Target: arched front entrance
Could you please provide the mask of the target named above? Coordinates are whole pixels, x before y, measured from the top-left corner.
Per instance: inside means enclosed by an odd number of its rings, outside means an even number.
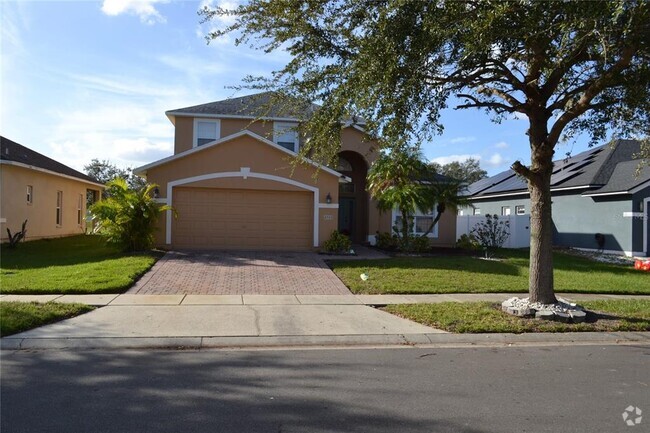
[[[363,156],[356,152],[352,151],[344,151],[339,153],[339,163],[337,169],[340,173],[351,178],[351,183],[339,183],[339,199],[338,230],[342,233],[349,235],[353,243],[360,244],[365,244],[368,240],[368,207],[369,203],[368,194],[366,191],[366,181],[368,166]]]

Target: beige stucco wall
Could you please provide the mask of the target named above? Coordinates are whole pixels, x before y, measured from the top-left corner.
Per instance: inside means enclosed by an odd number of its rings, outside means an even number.
[[[338,177],[321,170],[316,178],[314,175],[317,169],[312,165],[299,165],[294,169],[291,165],[291,155],[249,136],[242,136],[217,145],[207,146],[198,151],[162,165],[147,170],[147,181],[158,184],[161,198],[167,198],[167,184],[172,181],[208,174],[227,172],[240,172],[242,167],[248,167],[252,173],[261,173],[293,180],[319,189],[318,197],[319,203],[326,203],[326,197],[329,192],[333,203],[338,203]],[[250,177],[246,179],[239,177],[205,180],[194,182],[190,186],[221,188],[283,190],[301,190],[300,187],[275,181]],[[337,209],[319,208],[319,244],[326,240],[337,225]],[[164,246],[165,220],[161,217],[156,243]]]
[[[220,139],[235,134],[243,130],[248,130],[272,141],[273,139],[273,121],[256,121],[253,119],[219,119],[220,125]],[[177,116],[175,119],[175,136],[174,155],[193,148],[193,138],[194,118]],[[206,120],[216,120],[211,118],[206,118]]]
[[[0,164],[0,217],[4,222],[0,223],[0,238],[4,243],[8,238],[6,227],[10,229],[12,234],[20,230],[23,220],[28,219],[26,240],[66,236],[84,233],[86,226],[85,218],[86,214],[86,193],[87,189],[99,191],[99,186],[23,167],[6,164]],[[57,191],[63,191],[62,225],[57,226],[56,220]],[[83,195],[82,204],[82,222],[78,224],[77,215],[78,199],[79,195]],[[27,201],[27,185],[33,186],[33,199],[31,205]]]

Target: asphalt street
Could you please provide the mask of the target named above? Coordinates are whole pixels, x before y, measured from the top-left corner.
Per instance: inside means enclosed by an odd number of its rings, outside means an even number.
[[[444,349],[405,348],[377,349],[275,350],[207,350],[163,351],[159,350],[1,351],[0,424],[1,432],[428,432],[650,432],[650,346],[603,346],[559,346]],[[628,427],[621,416],[630,404],[644,411],[640,424]]]

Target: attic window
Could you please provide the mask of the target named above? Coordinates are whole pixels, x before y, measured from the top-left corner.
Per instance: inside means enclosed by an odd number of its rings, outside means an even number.
[[[277,144],[285,148],[294,152],[298,151],[298,123],[280,122],[274,122],[274,128],[273,141]]]
[[[216,140],[220,137],[220,120],[215,120],[195,119],[194,124],[194,140],[193,147],[201,146]]]

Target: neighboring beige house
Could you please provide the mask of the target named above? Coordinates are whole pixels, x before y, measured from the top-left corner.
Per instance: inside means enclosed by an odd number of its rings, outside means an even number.
[[[342,144],[337,167],[325,167],[309,160],[293,168],[290,163],[301,145],[298,116],[280,108],[268,111],[269,93],[253,95],[168,111],[166,115],[175,127],[174,155],[135,169],[135,173],[158,185],[159,202],[170,204],[177,212],[176,219],[169,210],[160,222],[157,240],[159,246],[184,249],[237,249],[308,250],[320,247],[335,229],[348,234],[355,244],[373,243],[376,232],[390,232],[396,216],[389,213],[380,214],[366,191],[366,176],[369,167],[378,156],[376,145],[364,132],[362,125],[351,123],[341,129]],[[442,216],[438,227],[430,236],[433,244],[448,246],[455,244],[456,217],[452,211]],[[415,226],[425,227],[433,215],[418,215]]]
[[[84,174],[4,137],[0,137],[0,240],[5,243],[8,239],[7,228],[13,233],[20,231],[23,221],[28,220],[26,240],[60,237],[84,233],[86,228],[86,199],[88,191],[93,191],[94,196],[98,198],[103,186]]]

